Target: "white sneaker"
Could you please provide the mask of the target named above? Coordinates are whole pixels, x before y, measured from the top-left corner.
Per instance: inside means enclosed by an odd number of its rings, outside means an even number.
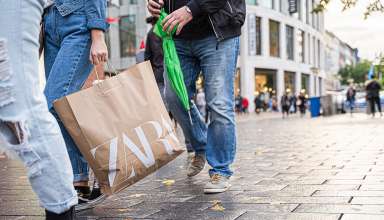
[[[229,177],[226,177],[219,174],[214,174],[213,176],[212,174],[210,181],[205,185],[204,189],[204,193],[208,194],[215,193],[221,193],[227,191],[231,186],[231,184],[229,182]]]

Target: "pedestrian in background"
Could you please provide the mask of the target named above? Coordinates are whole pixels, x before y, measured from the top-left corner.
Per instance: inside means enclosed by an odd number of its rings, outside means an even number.
[[[242,108],[242,113],[247,114],[248,112],[249,104],[249,100],[245,97],[243,97],[242,100],[242,105],[241,110]]]
[[[259,114],[263,108],[263,103],[260,97],[260,94],[257,94],[254,100],[255,108],[256,115],[257,114]]]
[[[288,117],[289,115],[290,103],[291,105],[289,98],[287,91],[286,94],[285,92],[281,98],[280,103],[281,101],[281,106],[283,118]]]
[[[245,0],[239,0],[225,1],[221,0],[148,0],[148,9],[155,16],[159,16],[162,6],[168,14],[163,23],[163,30],[173,30],[177,25],[177,30],[174,39],[176,48],[180,61],[186,87],[190,98],[194,97],[196,80],[201,71],[204,77],[204,85],[206,101],[208,106],[209,123],[207,127],[196,107],[192,106],[191,114],[193,123],[190,122],[188,113],[182,106],[179,100],[166,82],[166,96],[171,111],[183,129],[184,135],[190,140],[195,152],[195,157],[188,168],[188,176],[195,176],[203,170],[206,158],[211,167],[209,171],[210,179],[204,188],[204,193],[219,193],[228,190],[230,186],[229,179],[233,173],[230,167],[234,160],[236,149],[234,98],[234,82],[237,59],[239,52],[239,37],[241,33],[241,27],[245,20]]]
[[[298,98],[298,104],[301,117],[303,117],[306,113],[307,103],[307,99],[305,94],[302,90]]]
[[[353,86],[352,84],[351,84],[348,89],[346,95],[346,99],[350,108],[350,113],[352,116],[354,108],[355,104],[356,91]]]
[[[106,62],[108,58],[108,52],[104,38],[104,33],[108,26],[106,22],[106,8],[107,4],[105,0],[56,0],[47,5],[43,19],[44,31],[44,59],[46,75],[46,86],[44,92],[47,99],[49,109],[56,118],[58,122],[65,141],[73,169],[74,177],[74,185],[78,193],[80,203],[87,203],[91,200],[96,201],[104,196],[102,196],[99,188],[91,192],[88,184],[89,178],[89,171],[88,164],[59,118],[53,107],[54,101],[70,94],[79,91],[95,66],[96,65]]]
[[[242,103],[242,97],[240,94],[236,96],[235,99],[235,109],[237,113],[241,113]]]
[[[5,147],[8,152],[16,154],[24,163],[27,169],[28,178],[33,190],[37,195],[41,205],[45,210],[47,220],[70,220],[75,219],[75,212],[74,207],[78,202],[77,194],[73,186],[73,175],[70,161],[60,129],[56,121],[48,109],[46,100],[39,87],[39,35],[41,18],[45,1],[27,0],[13,0],[0,3],[0,136],[0,148]],[[7,207],[7,201],[1,201],[2,207]],[[15,210],[24,209],[19,207]]]
[[[292,113],[296,114],[297,112],[297,98],[295,94],[293,92],[290,97],[290,113]]]
[[[164,85],[164,58],[162,46],[162,39],[156,35],[153,31],[155,25],[158,19],[155,17],[151,16],[146,19],[147,23],[152,25],[152,26],[147,35],[144,57],[146,61],[150,61],[154,74],[159,89],[164,102],[165,102],[164,91],[165,86]]]
[[[366,85],[367,101],[368,99],[371,110],[372,117],[375,117],[376,107],[375,109],[376,104],[379,112],[380,112],[380,116],[384,115],[382,113],[380,95],[381,85],[374,79],[369,81],[368,81]]]
[[[271,104],[271,110],[274,112],[278,112],[278,101],[276,96],[274,95],[270,101],[271,102],[270,106]]]

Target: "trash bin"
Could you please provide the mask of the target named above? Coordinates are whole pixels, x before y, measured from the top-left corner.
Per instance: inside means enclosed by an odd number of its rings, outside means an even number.
[[[311,117],[316,117],[320,116],[320,97],[311,97],[310,99],[309,97],[310,103],[310,107]]]

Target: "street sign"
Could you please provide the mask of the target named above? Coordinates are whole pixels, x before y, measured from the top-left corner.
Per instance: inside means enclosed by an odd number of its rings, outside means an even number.
[[[298,11],[298,0],[288,0],[289,8],[289,12],[290,14],[297,13]]]

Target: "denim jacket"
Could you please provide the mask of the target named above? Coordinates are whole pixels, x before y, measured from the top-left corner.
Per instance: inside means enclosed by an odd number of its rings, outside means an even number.
[[[87,25],[88,29],[99,29],[104,31],[108,28],[108,24],[106,22],[106,16],[107,0],[54,0],[55,5],[59,12],[62,16],[66,16],[76,11],[84,11],[87,17]]]

